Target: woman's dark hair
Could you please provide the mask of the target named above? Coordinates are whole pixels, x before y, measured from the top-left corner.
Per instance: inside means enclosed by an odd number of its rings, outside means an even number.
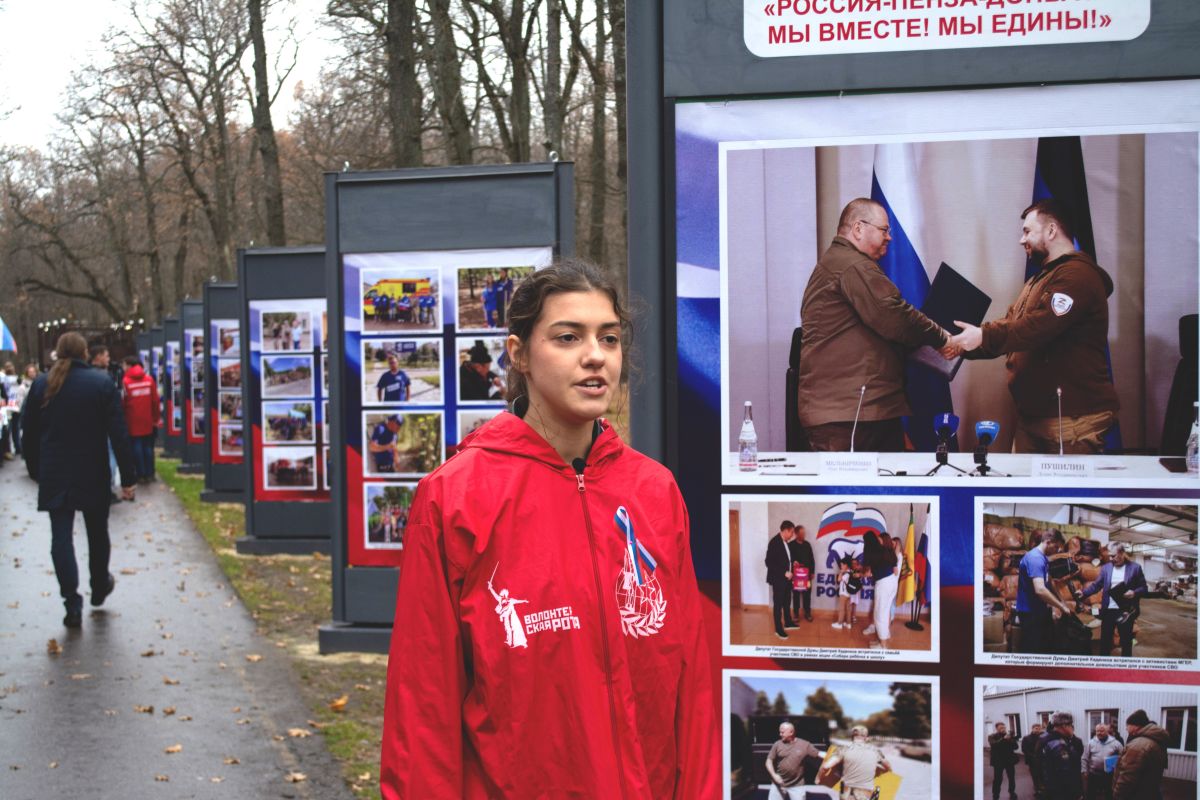
[[[630,346],[631,330],[629,314],[623,304],[616,284],[598,267],[588,262],[573,258],[562,258],[547,267],[536,270],[518,283],[507,311],[509,334],[520,339],[522,349],[528,346],[530,336],[548,298],[556,293],[600,291],[609,298],[621,326],[623,353],[627,354]],[[528,393],[525,375],[519,368],[516,359],[512,359],[506,373],[507,386],[506,399],[511,403]],[[627,381],[629,358],[624,358],[622,362],[621,383]]]
[[[891,547],[884,545],[881,537],[873,531],[868,531],[863,535],[864,547],[862,559],[864,564],[868,569],[876,570],[883,568],[893,568],[897,562],[896,557]]]
[[[88,345],[83,336],[74,332],[68,332],[61,335],[56,344],[56,360],[49,372],[47,379],[47,387],[42,402],[43,407],[48,405],[61,388],[71,368],[73,360],[86,360],[88,352]]]

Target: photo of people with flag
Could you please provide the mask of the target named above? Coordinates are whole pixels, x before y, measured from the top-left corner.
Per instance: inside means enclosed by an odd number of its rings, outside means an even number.
[[[907,660],[936,660],[938,626],[936,560],[938,502],[936,498],[899,496],[859,498],[808,496],[727,496],[723,500],[726,529],[723,557],[726,596],[722,603],[727,623],[726,654],[779,657],[785,647],[789,657],[847,657],[859,650],[865,658],[872,651],[903,651]],[[794,577],[803,570],[811,596],[802,615]]]

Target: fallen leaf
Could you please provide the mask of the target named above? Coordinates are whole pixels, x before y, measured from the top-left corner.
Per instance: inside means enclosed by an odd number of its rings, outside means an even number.
[[[275,741],[284,741],[286,737],[282,735],[276,734],[271,737]]]
[[[180,681],[179,680],[164,676],[163,679],[163,683],[166,685],[179,685]]]
[[[236,765],[241,763],[239,758],[231,756],[223,759],[223,763],[226,765]]]
[[[139,713],[154,714],[154,705],[134,705],[135,712]]]
[[[289,728],[287,731],[288,736],[295,738],[306,738],[312,735],[310,731],[302,728]]]
[[[154,777],[156,782],[169,782],[170,779],[169,776],[163,774],[159,774]]]
[[[140,656],[144,658],[149,657],[153,657],[156,653],[153,648],[152,648],[140,653]]]
[[[114,716],[118,715],[118,711],[115,709],[105,709],[103,713],[107,716]]]
[[[14,602],[7,604],[7,608],[10,609],[18,609],[20,604],[19,601],[14,601]]]
[[[91,678],[91,675],[87,673],[78,673],[70,675],[70,679],[75,680],[85,680]]]
[[[236,706],[231,709],[231,712],[236,713],[240,713],[243,709],[239,706]]]
[[[183,748],[182,744],[176,744],[169,746],[164,749],[164,753],[169,754],[174,754],[182,752]]]
[[[237,719],[236,724],[241,725],[247,725],[250,723],[250,719],[247,718]]]
[[[286,777],[287,782],[294,783],[303,782],[307,780],[306,774],[298,772],[290,772]]]
[[[355,684],[355,689],[362,691],[369,691],[371,687],[367,685],[363,684]]]
[[[127,567],[120,570],[120,574],[125,575],[133,575],[137,574],[137,570],[135,568],[131,568]]]
[[[51,761],[47,766],[51,769],[55,769],[59,766],[59,762],[55,761]]]
[[[372,776],[370,772],[363,772],[358,775],[357,780],[361,782],[365,782],[371,780]]]
[[[43,591],[41,594],[42,597],[49,597],[52,593],[48,591]]]
[[[190,715],[183,715],[179,717],[180,722],[181,721],[187,722],[193,720],[193,717]]]
[[[332,711],[339,712],[344,711],[348,703],[349,698],[347,694],[342,696],[330,702],[328,706]]]
[[[306,721],[309,727],[319,730],[326,726],[326,723],[320,723],[310,719]]]
[[[211,778],[210,777],[210,782],[213,783],[219,783],[223,782],[224,778],[219,776],[215,776]]]
[[[169,640],[173,638],[173,633],[167,632],[165,632],[161,634],[161,638],[165,640]]]
[[[252,663],[256,663],[262,660],[263,656],[259,654],[247,654],[245,657],[247,661]]]
[[[56,656],[62,653],[63,648],[62,647],[55,638],[50,638],[47,643],[47,653],[52,656]]]
[[[176,714],[176,707],[173,706],[163,707],[162,712],[164,716],[170,716]]]

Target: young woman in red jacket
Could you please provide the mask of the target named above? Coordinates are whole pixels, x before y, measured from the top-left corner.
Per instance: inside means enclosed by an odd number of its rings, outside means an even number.
[[[508,314],[509,395],[513,412],[499,415],[462,441],[456,455],[420,482],[407,528],[388,674],[381,780],[384,798],[627,798],[719,798],[721,759],[709,660],[689,544],[687,512],[673,477],[664,467],[624,445],[602,416],[626,375],[622,349],[629,323],[613,285],[592,266],[567,260],[533,273],[516,289]]]

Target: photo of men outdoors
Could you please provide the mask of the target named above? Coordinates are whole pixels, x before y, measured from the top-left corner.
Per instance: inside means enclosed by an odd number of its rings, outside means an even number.
[[[735,800],[872,800],[904,800],[936,796],[937,777],[933,768],[936,743],[936,710],[931,683],[901,681],[888,676],[868,675],[830,679],[814,673],[774,673],[734,671],[728,676],[730,738],[726,743],[731,767],[729,796]]]

